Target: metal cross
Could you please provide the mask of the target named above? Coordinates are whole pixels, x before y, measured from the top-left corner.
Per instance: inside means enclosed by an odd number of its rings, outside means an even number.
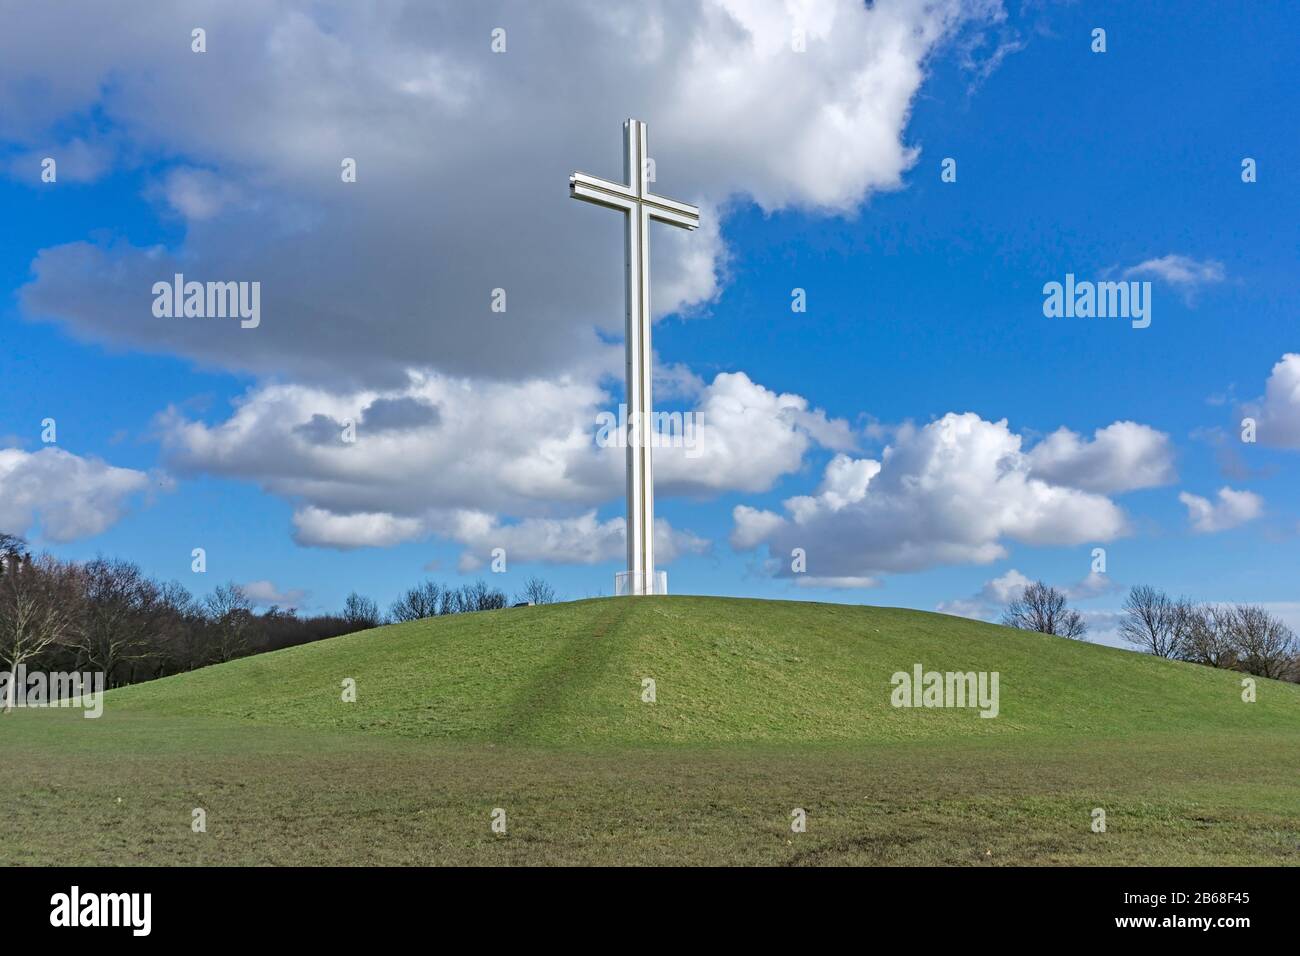
[[[631,432],[627,441],[627,518],[628,594],[654,594],[653,530],[652,421],[652,367],[648,232],[650,219],[693,230],[699,226],[699,208],[652,194],[649,190],[645,123],[631,118],[624,123],[624,184],[576,172],[570,178],[570,197],[622,211],[625,219],[626,313],[626,370],[628,419]]]

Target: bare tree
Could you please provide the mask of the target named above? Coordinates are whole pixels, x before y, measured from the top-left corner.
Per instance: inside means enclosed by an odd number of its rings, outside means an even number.
[[[1257,676],[1284,680],[1290,673],[1293,657],[1297,651],[1296,635],[1287,625],[1258,606],[1238,605],[1232,611],[1232,635],[1241,669]]]
[[[80,590],[77,567],[45,556],[34,562],[28,557],[21,561],[9,561],[0,577],[0,660],[11,673],[3,705],[4,713],[14,708],[18,667],[38,660],[43,653],[75,636],[79,614],[78,597]]]
[[[522,591],[515,598],[516,603],[528,602],[535,605],[541,605],[554,603],[558,600],[554,589],[544,580],[535,576],[530,576],[525,582]]]
[[[1206,605],[1191,608],[1188,614],[1187,625],[1177,653],[1180,659],[1208,666],[1231,669],[1237,667],[1237,649],[1233,634],[1234,612],[1232,608],[1218,605]]]
[[[154,646],[165,609],[159,586],[133,563],[117,559],[96,558],[81,568],[85,602],[82,625],[72,643],[82,662],[102,672],[107,685],[112,686],[122,665],[146,659]]]
[[[460,603],[461,610],[467,612],[498,609],[506,606],[507,602],[506,594],[498,589],[490,589],[483,580],[479,579],[472,585],[466,585],[461,588]]]
[[[1181,657],[1185,652],[1184,647],[1197,622],[1195,607],[1185,599],[1172,600],[1165,592],[1147,585],[1134,586],[1125,600],[1123,617],[1119,626],[1119,632],[1126,640],[1156,656],[1167,658]]]
[[[448,587],[443,590],[439,605],[438,615],[446,615],[458,613],[462,611],[460,590],[452,587]]]
[[[205,598],[205,611],[213,637],[212,652],[217,662],[227,662],[247,652],[249,636],[253,625],[253,604],[239,585],[230,582],[225,585],[219,586]]]
[[[395,622],[401,622],[417,620],[434,616],[439,613],[439,604],[443,589],[433,580],[426,580],[408,589],[390,606],[389,618]]]
[[[173,581],[159,586],[160,612],[158,626],[152,635],[152,645],[147,660],[147,679],[160,677],[169,672],[188,670],[207,662],[207,656],[201,606],[183,585]]]
[[[1067,607],[1067,597],[1063,592],[1040,581],[1027,586],[1022,595],[1008,603],[1000,622],[1010,627],[1083,640],[1087,627],[1079,612]]]
[[[372,599],[353,591],[346,598],[343,614],[344,619],[357,630],[370,629],[378,626],[383,622],[376,602]]]

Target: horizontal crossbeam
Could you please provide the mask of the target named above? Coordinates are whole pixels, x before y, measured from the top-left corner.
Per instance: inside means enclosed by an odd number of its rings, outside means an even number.
[[[570,178],[571,197],[626,211],[639,203],[651,218],[692,230],[699,226],[699,211],[698,207],[648,193],[638,198],[633,190],[626,185],[576,171]]]

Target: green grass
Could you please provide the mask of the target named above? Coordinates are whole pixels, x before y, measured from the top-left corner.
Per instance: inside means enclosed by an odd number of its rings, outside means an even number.
[[[1255,704],[1241,701],[1240,675],[925,612],[807,603],[678,597],[600,600],[452,617],[377,629],[111,692],[98,721],[71,711],[27,711],[0,718],[0,863],[331,863],[1190,864],[1300,863],[1300,686],[1260,680]],[[1000,716],[983,720],[975,710],[890,707],[891,675],[917,663],[929,670],[1000,672]],[[488,829],[491,808],[506,808],[510,832],[500,837]],[[808,833],[790,832],[790,810],[808,810]],[[208,833],[189,830],[194,806],[208,810]],[[1107,833],[1090,831],[1092,808],[1107,810]],[[645,676],[656,680],[657,702],[640,700]],[[356,680],[357,703],[341,701],[341,682]]]
[[[1268,682],[1254,705],[1241,702],[1240,675],[938,614],[846,605],[685,597],[638,600],[607,599],[434,619],[360,633],[124,689],[111,697],[111,711],[237,718],[267,724],[411,737],[574,746],[754,742],[765,743],[862,742],[1014,735],[1076,736],[1195,731],[1249,732],[1294,727],[1300,720],[1300,686]],[[903,709],[890,706],[891,676],[916,664],[940,671],[999,671],[1001,715],[986,720],[970,709]],[[357,681],[357,703],[342,703],[340,688],[345,677]],[[640,701],[644,677],[656,680],[656,704]]]

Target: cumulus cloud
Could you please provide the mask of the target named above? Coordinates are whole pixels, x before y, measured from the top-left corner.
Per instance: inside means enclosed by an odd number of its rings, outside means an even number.
[[[487,564],[495,547],[504,549],[508,560],[579,564],[593,564],[623,558],[626,553],[626,520],[620,516],[599,522],[594,510],[573,518],[559,519],[528,519],[504,527],[486,515],[457,514],[452,527],[445,529],[446,535],[467,545],[458,562],[459,570],[464,573],[476,570]],[[656,518],[654,540],[656,564],[670,564],[684,554],[704,554],[710,550],[710,541],[688,532],[675,529],[664,518]]]
[[[131,498],[149,487],[149,476],[140,471],[112,466],[95,457],[81,457],[59,448],[48,447],[32,453],[16,448],[0,449],[0,530],[24,536],[39,523],[42,535],[53,542],[65,542],[102,533],[117,522],[125,513]]]
[[[400,517],[382,512],[355,512],[340,514],[308,504],[296,510],[293,516],[294,538],[299,544],[345,550],[363,547],[388,547],[427,536],[429,531],[425,521],[416,517]]]
[[[986,601],[998,605],[1004,605],[1022,596],[1026,588],[1034,582],[1017,570],[1013,568],[1004,574],[991,580],[985,584],[978,596]]]
[[[968,598],[942,602],[936,606],[936,610],[945,613],[978,619],[991,619],[1008,603],[1020,597],[1024,591],[1034,581],[1013,568],[1005,573],[986,582],[977,593]]]
[[[491,560],[496,549],[504,550],[507,561],[577,564],[594,564],[621,558],[626,552],[625,519],[621,516],[599,521],[595,509],[573,517],[549,518],[528,518],[506,525],[492,515],[470,510],[432,509],[416,517],[398,517],[387,513],[336,514],[308,505],[294,512],[295,538],[301,545],[350,549],[369,546],[382,547],[435,535],[466,545],[457,562],[461,574],[479,570]],[[655,523],[656,563],[669,564],[682,555],[708,553],[711,542],[689,532],[672,528],[667,521],[659,517]]]
[[[534,5],[504,3],[407,5],[384,15],[337,0],[313,5],[214,5],[205,11],[210,46],[201,57],[159,36],[188,37],[193,13],[147,2],[81,10],[78,30],[68,30],[55,10],[34,6],[0,41],[0,134],[18,141],[36,139],[73,114],[98,113],[131,137],[133,161],[161,161],[156,195],[189,226],[181,249],[79,241],[42,251],[22,298],[27,314],[68,324],[76,333],[251,371],[394,384],[413,365],[459,375],[525,377],[570,371],[600,346],[596,331],[618,333],[624,317],[618,217],[569,201],[564,181],[575,167],[612,177],[621,169],[621,121],[631,113],[648,121],[659,190],[706,208],[699,232],[655,228],[655,312],[661,316],[714,298],[725,255],[718,210],[739,197],[770,210],[793,207],[851,213],[872,191],[896,189],[917,155],[903,134],[929,56],[964,23],[996,16],[998,3],[825,0],[815,3],[756,4],[738,0],[653,0],[616,12],[598,4]],[[215,321],[154,319],[148,289],[175,272],[202,280],[260,280],[263,321],[255,334]],[[507,29],[507,53],[490,53],[492,27]],[[789,37],[797,25],[807,32],[807,53],[793,53]],[[507,312],[489,311],[491,289],[508,290]],[[343,157],[356,159],[357,182],[340,181]]]
[[[755,382],[743,373],[721,373],[701,392],[694,412],[698,417],[697,450],[666,448],[655,450],[655,485],[669,494],[706,494],[732,490],[754,492],[769,490],[779,476],[799,470],[805,455],[815,445],[837,451],[855,448],[855,436],[845,420],[829,418],[823,410],[811,408],[805,397],[790,393],[776,393]]]
[[[465,543],[471,561],[500,545],[537,559],[591,563],[622,550],[623,518],[598,523],[593,508],[622,499],[625,450],[596,445],[599,413],[615,414],[611,396],[599,387],[573,379],[516,383],[427,375],[412,375],[403,389],[384,392],[368,389],[343,392],[303,385],[267,385],[250,390],[227,420],[208,425],[171,408],[156,420],[155,430],[170,466],[182,474],[210,474],[256,482],[269,492],[295,503],[294,536],[303,545],[339,548],[385,547],[434,535]],[[693,441],[653,449],[659,497],[766,491],[782,476],[799,470],[811,448],[851,448],[854,436],[846,423],[810,406],[802,396],[772,392],[740,373],[722,373],[700,388],[691,414],[700,416]],[[679,532],[668,531],[658,550],[664,559],[702,547]]]
[[[40,251],[19,300],[26,318],[58,322],[80,338],[185,356],[209,366],[263,375],[228,420],[206,425],[171,409],[157,422],[166,457],[182,471],[250,480],[295,504],[294,535],[303,543],[333,547],[385,546],[434,534],[463,542],[470,562],[486,536],[513,536],[521,552],[584,559],[615,547],[620,530],[591,509],[622,497],[622,451],[592,447],[594,412],[616,408],[602,385],[622,372],[623,259],[619,217],[567,199],[566,179],[575,168],[613,177],[621,170],[621,122],[630,114],[647,120],[659,192],[702,206],[702,226],[695,232],[656,227],[652,238],[655,316],[707,307],[724,281],[728,253],[719,220],[733,204],[851,215],[875,192],[898,188],[919,154],[904,132],[929,62],[946,42],[1005,20],[996,0],[786,0],[652,0],[622,9],[575,0],[546,4],[434,2],[386,10],[339,0],[308,4],[206,4],[207,54],[188,51],[195,12],[130,1],[111,9],[87,2],[69,31],[65,14],[37,5],[0,38],[0,137],[33,147],[72,118],[94,114],[113,130],[115,148],[99,150],[111,172],[130,164],[155,179],[145,192],[163,214],[184,217],[183,241],[147,247],[130,235],[68,243]],[[660,496],[767,491],[817,447],[852,454],[852,431],[796,395],[776,393],[735,372],[706,383],[677,365],[655,369],[662,397],[683,399],[704,416],[698,457],[681,448],[655,449],[656,481]],[[152,284],[181,272],[188,280],[260,281],[262,321],[254,331],[220,319],[157,319],[152,314]],[[867,465],[848,461],[828,475],[820,508],[853,507]],[[660,553],[697,550],[703,545],[674,531]],[[506,28],[508,53],[492,54],[488,33]],[[340,179],[343,160],[356,160],[357,182]],[[807,36],[806,53],[790,48],[795,26]],[[595,539],[585,552],[571,541],[583,528]],[[506,291],[506,312],[489,308],[496,288]],[[823,580],[865,580],[865,574],[825,572]],[[1042,517],[1021,529],[1029,537],[1052,522]]]
[[[249,582],[241,586],[242,592],[256,605],[262,607],[276,606],[289,609],[296,609],[301,607],[309,592],[302,589],[279,589],[271,581],[263,579]]]
[[[820,488],[813,494],[784,500],[784,514],[743,506],[734,508],[732,542],[738,548],[766,545],[772,557],[783,557],[799,546],[807,553],[807,574],[824,577],[867,577],[883,572],[912,572],[939,565],[992,562],[1007,556],[1007,540],[1034,545],[1068,545],[1110,540],[1130,531],[1122,510],[1106,496],[1038,477],[1030,456],[1021,451],[1022,437],[1011,432],[1006,421],[989,422],[972,413],[951,413],[923,427],[903,426],[878,461],[837,455],[827,468]],[[776,566],[780,575],[792,576],[784,560]]]
[[[1108,574],[1096,571],[1092,571],[1078,583],[1066,589],[1067,596],[1076,600],[1085,600],[1120,590],[1121,586],[1111,578]]]
[[[995,620],[1010,602],[1021,597],[1028,586],[1035,581],[1013,568],[1005,573],[986,582],[980,590],[970,597],[941,602],[936,606],[936,610],[945,613],[982,620]],[[1116,591],[1120,587],[1105,574],[1092,571],[1076,584],[1061,589],[1070,600],[1085,600]]]
[[[1215,501],[1186,492],[1179,493],[1179,500],[1186,506],[1192,529],[1198,533],[1212,533],[1231,529],[1258,517],[1263,513],[1264,499],[1253,492],[1232,489],[1226,486],[1218,490]]]
[[[733,511],[733,528],[730,538],[731,546],[737,550],[748,550],[753,549],[784,526],[786,520],[780,515],[769,511],[758,509],[745,505],[736,505]]]
[[[752,200],[768,211],[789,208],[851,214],[872,192],[897,188],[919,154],[904,131],[928,61],[946,40],[998,22],[1003,11],[993,2],[659,0],[621,8],[584,2],[407,4],[393,10],[338,0],[309,4],[204,4],[209,51],[196,56],[185,41],[195,20],[194,10],[140,3],[79,5],[76,29],[67,29],[67,9],[34,5],[0,37],[0,136],[20,143],[41,141],[72,116],[101,115],[129,147],[112,153],[113,163],[159,169],[153,194],[165,211],[186,217],[185,240],[176,247],[140,246],[129,238],[69,243],[41,251],[21,300],[28,317],[58,321],[85,338],[189,356],[205,364],[313,381],[393,387],[411,367],[454,375],[522,379],[609,367],[599,333],[622,333],[622,235],[617,215],[568,200],[566,178],[575,167],[611,177],[621,170],[621,123],[629,114],[648,120],[659,191],[704,207],[700,231],[654,228],[655,314],[697,307],[715,297],[727,255],[718,219],[730,202]],[[254,332],[220,320],[156,319],[150,309],[152,284],[179,272],[194,280],[260,280],[262,322]],[[488,34],[497,25],[507,30],[507,53],[492,54]],[[506,313],[488,308],[495,288],[507,290]],[[343,159],[356,159],[357,182],[341,182]],[[793,28],[806,31],[807,52],[791,50]]]
[[[1274,365],[1268,378],[1264,397],[1256,402],[1243,407],[1243,413],[1256,418],[1256,437],[1260,443],[1269,446],[1300,450],[1300,353],[1287,353]]]
[[[192,222],[212,219],[233,203],[240,200],[239,189],[208,170],[178,167],[167,172],[161,186],[154,194],[160,194],[173,211]]]
[[[1176,480],[1173,446],[1168,435],[1148,426],[1129,421],[1120,421],[1095,431],[1091,441],[1064,427],[1059,429],[1037,444],[1028,454],[1028,461],[1035,475],[1049,482],[1106,494],[1166,485]]]

